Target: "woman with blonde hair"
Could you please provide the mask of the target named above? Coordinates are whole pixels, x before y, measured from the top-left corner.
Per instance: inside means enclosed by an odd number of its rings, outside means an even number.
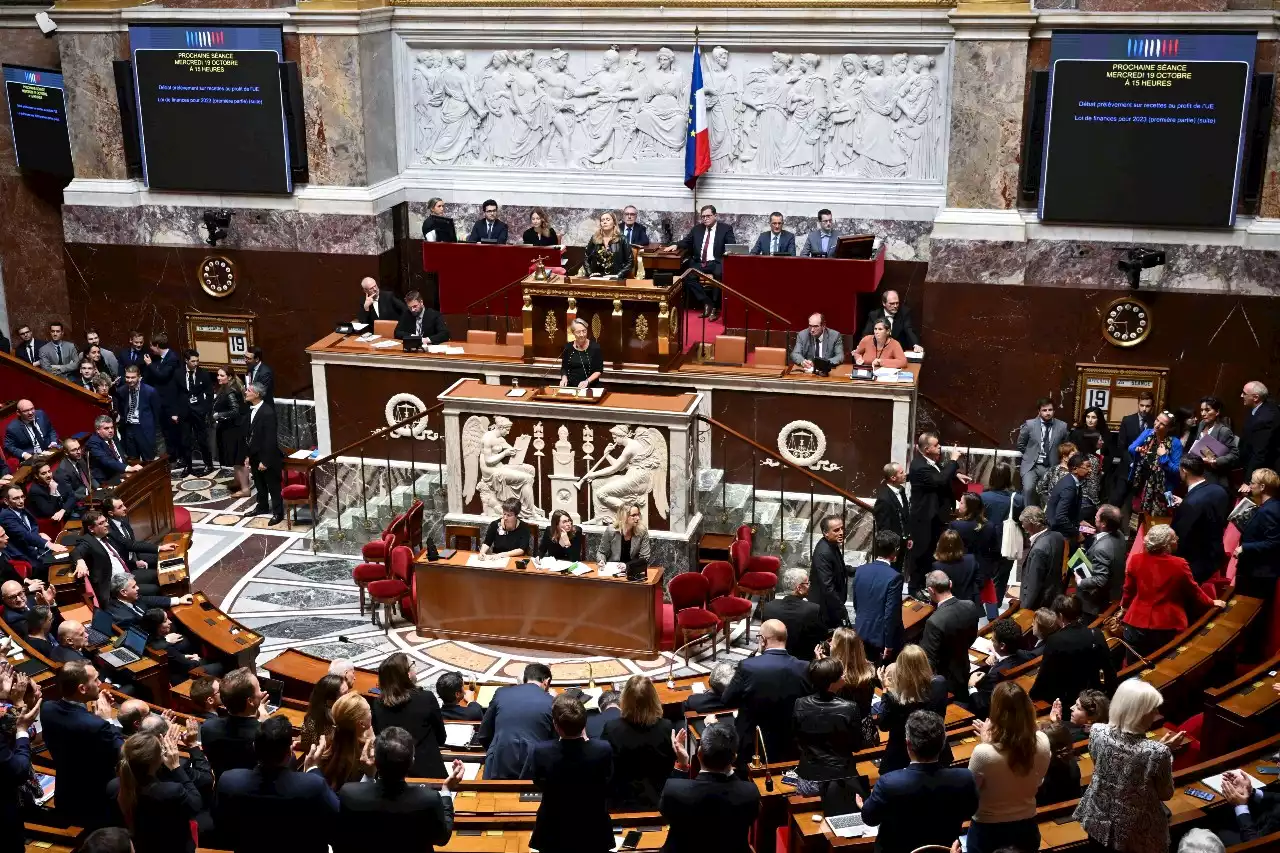
[[[602,736],[613,748],[613,775],[610,782],[608,799],[611,810],[643,811],[656,809],[663,788],[675,765],[676,757],[672,743],[672,724],[664,718],[662,705],[652,681],[646,676],[636,675],[627,680],[620,697],[620,717],[606,722]]]
[[[841,626],[834,631],[830,641],[830,656],[841,664],[843,675],[833,691],[837,696],[855,703],[860,714],[863,737],[867,743],[874,743],[878,738],[875,720],[871,712],[875,686],[878,682],[876,670],[866,657],[864,644],[853,628]],[[823,656],[820,645],[815,651],[815,657]]]
[[[880,730],[889,732],[889,738],[880,766],[881,774],[906,767],[910,762],[906,747],[905,732],[906,722],[911,713],[918,710],[929,710],[944,718],[948,702],[948,691],[945,677],[934,674],[924,650],[916,644],[909,644],[903,648],[894,664],[881,669],[880,680],[884,686],[881,709],[877,721]],[[942,766],[948,766],[953,760],[951,749],[947,743],[938,759]]]
[[[1162,524],[1150,526],[1143,539],[1144,552],[1132,553],[1127,560],[1119,615],[1124,628],[1124,640],[1137,655],[1148,655],[1171,641],[1189,627],[1188,611],[1201,612],[1211,607],[1224,608],[1225,601],[1210,598],[1196,581],[1187,560],[1177,556],[1178,537],[1171,526]]]
[[[326,746],[320,758],[319,766],[329,786],[336,791],[348,782],[360,781],[366,774],[372,776],[375,772],[373,745],[375,740],[373,732],[371,709],[364,697],[354,692],[348,692],[339,698],[332,706],[333,727],[333,739]]]
[[[990,853],[1005,846],[1034,851],[1040,848],[1040,834],[1035,816],[1037,792],[1049,766],[1052,754],[1048,736],[1037,729],[1035,708],[1028,694],[1015,681],[1006,681],[997,685],[992,695],[988,720],[975,723],[981,742],[973,751],[968,765],[979,789],[979,803],[970,825],[967,849],[973,853]]]
[[[584,267],[587,274],[591,276],[602,276],[621,280],[626,278],[632,266],[632,252],[630,246],[623,237],[618,225],[616,215],[610,211],[605,211],[598,217],[598,227],[586,246]]]
[[[1053,468],[1047,470],[1040,480],[1036,482],[1035,489],[1042,505],[1047,505],[1049,496],[1053,488],[1063,477],[1068,475],[1069,471],[1067,467],[1069,459],[1076,454],[1079,448],[1072,442],[1066,441],[1058,444],[1059,464]]]
[[[607,562],[619,562],[625,564],[635,560],[649,561],[651,557],[651,547],[647,527],[644,521],[644,508],[634,503],[622,503],[611,526],[605,529],[596,556],[596,562],[601,565]]]
[[[559,239],[555,230],[551,224],[544,209],[536,208],[530,214],[530,227],[522,234],[522,240],[525,245],[550,246],[558,245]]]
[[[172,724],[163,738],[150,734],[134,734],[125,741],[118,770],[118,790],[116,801],[137,853],[194,853],[196,848],[189,823],[201,809],[201,796],[187,770],[180,765],[177,737],[179,729]]]

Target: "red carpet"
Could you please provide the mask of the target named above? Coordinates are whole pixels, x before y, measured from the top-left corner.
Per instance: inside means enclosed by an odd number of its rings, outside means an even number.
[[[687,309],[681,309],[682,318],[686,324],[685,329],[684,352],[687,353],[700,343],[714,343],[716,336],[724,333],[726,328],[721,318],[714,321],[706,320],[700,317],[700,311]]]

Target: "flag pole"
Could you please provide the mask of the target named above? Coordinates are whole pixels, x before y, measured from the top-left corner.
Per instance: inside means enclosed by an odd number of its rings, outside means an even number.
[[[697,182],[696,181],[692,190],[693,196],[693,212],[695,216],[694,223],[698,222]],[[694,55],[700,57],[700,53],[698,49],[700,46],[700,32],[699,27],[695,24],[695,48]],[[687,140],[686,145],[690,144]],[[692,75],[693,69],[690,70]]]

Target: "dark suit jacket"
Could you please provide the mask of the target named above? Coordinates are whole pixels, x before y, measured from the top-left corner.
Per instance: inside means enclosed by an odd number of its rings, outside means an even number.
[[[184,368],[175,349],[168,349],[161,358],[152,353],[150,365],[144,365],[142,369],[143,382],[155,389],[160,398],[164,417],[180,414],[178,377]]]
[[[0,740],[0,831],[4,832],[4,840],[0,842],[0,849],[6,853],[22,853],[25,849],[22,814],[19,804],[19,790],[31,774],[30,737],[15,738],[11,746],[7,737]]]
[[[48,486],[36,479],[28,488],[27,499],[31,513],[38,518],[49,519],[59,510],[69,510],[74,507],[77,501],[75,494],[64,489],[60,483],[58,484],[60,492],[58,496],[52,495]]]
[[[1280,831],[1280,793],[1267,790],[1255,790],[1247,805],[1247,810],[1236,815],[1236,820],[1240,835],[1241,841],[1251,841],[1259,837]]]
[[[977,635],[978,623],[982,616],[982,608],[972,601],[958,598],[954,596],[940,603],[926,621],[921,646],[928,656],[934,672],[946,678],[948,691],[957,697],[967,696],[967,685],[970,669],[968,651]]]
[[[388,290],[380,290],[376,301],[377,313],[376,317],[373,311],[364,309],[364,298],[362,294],[357,314],[357,319],[359,323],[372,324],[375,320],[392,321],[398,321],[408,310],[404,302],[394,293]]]
[[[973,713],[980,718],[986,718],[989,713],[991,697],[996,686],[1007,678],[1007,673],[1024,663],[1025,659],[1020,654],[1014,653],[998,661],[986,671],[970,693],[968,704]]]
[[[887,530],[896,533],[903,539],[903,554],[905,554],[905,541],[910,538],[910,519],[911,503],[904,486],[900,490],[882,483],[876,493],[873,511],[877,531]],[[895,495],[895,490],[903,496],[901,502]]]
[[[84,559],[89,572],[88,579],[98,600],[99,607],[109,606],[108,602],[124,604],[120,602],[112,602],[110,594],[110,580],[113,570],[110,556],[106,548],[98,538],[92,535],[83,535],[72,550],[71,559],[73,567],[78,560]],[[126,608],[121,608],[121,616],[131,624],[137,618]],[[121,558],[127,562],[127,551],[117,549]]]
[[[602,733],[603,740],[609,744],[613,753],[613,775],[609,782],[609,806],[611,810],[644,811],[656,809],[666,779],[670,776],[675,765],[675,754],[671,745],[672,725],[668,719],[659,719],[652,726],[640,727],[620,717],[607,723]]]
[[[487,225],[487,220],[482,216],[473,226],[467,239],[468,243],[478,243],[490,239],[499,244],[504,244],[508,242],[508,226],[502,221],[495,221],[492,225],[492,237],[486,237]]]
[[[1140,423],[1138,413],[1133,413],[1122,418],[1119,428],[1114,437],[1114,455],[1112,459],[1110,492],[1111,502],[1117,505],[1121,504],[1121,496],[1127,488],[1129,472],[1132,462],[1132,457],[1128,448],[1149,425],[1154,416],[1149,416],[1147,424]]]
[[[573,739],[552,741],[536,745],[529,756],[525,774],[543,794],[529,845],[543,853],[601,853],[612,850],[615,842],[606,797],[613,766],[613,755],[608,743],[596,740]]]
[[[54,478],[58,483],[60,490],[67,494],[74,495],[81,493],[88,494],[96,484],[90,465],[89,457],[85,455],[78,464],[68,457],[62,458],[54,472]],[[84,478],[88,478],[88,485]]]
[[[717,713],[728,709],[720,695],[709,690],[701,694],[692,695],[683,702],[683,710],[704,714]]]
[[[327,853],[329,842],[333,837],[340,802],[319,771],[302,773],[289,769],[230,769],[218,778],[213,810],[220,845],[239,853]]]
[[[436,242],[457,242],[456,226],[452,218],[432,214],[428,214],[424,219],[422,226],[423,239],[427,240],[427,235],[432,231],[436,231]]]
[[[158,555],[158,545],[152,542],[137,539],[130,523],[127,518],[119,519],[113,517],[108,520],[108,539],[126,561],[137,560],[142,554],[153,555]]]
[[[390,727],[397,726],[404,729],[415,739],[415,753],[411,776],[421,778],[442,779],[447,777],[446,767],[441,755],[441,749],[446,737],[443,718],[436,697],[426,690],[416,689],[406,702],[392,709],[385,707],[380,699],[375,699],[371,704],[373,727],[376,734]]]
[[[1071,542],[1078,536],[1082,498],[1082,487],[1070,473],[1059,480],[1050,493],[1047,504],[1046,513],[1049,528],[1061,534]]]
[[[204,801],[197,780],[207,782],[210,796],[212,792],[212,780],[201,757],[202,773],[189,762],[181,763],[173,771],[162,765],[157,772],[155,781],[140,788],[134,813],[135,827],[133,834],[134,850],[139,853],[195,853],[196,848],[191,830],[191,823],[204,808]],[[107,798],[114,805],[119,792],[119,779],[110,782],[107,789]],[[117,825],[123,824],[123,817],[116,806],[113,816]],[[199,749],[194,749],[193,756],[199,755]]]
[[[95,433],[86,440],[86,448],[93,480],[97,483],[104,483],[121,476],[125,471],[127,460],[123,444],[118,437],[112,439],[112,443],[119,454],[119,458],[113,453],[107,442]]]
[[[812,692],[807,676],[807,665],[781,649],[770,649],[739,664],[730,683],[724,692],[722,700],[727,707],[737,708],[736,727],[740,738],[739,763],[745,762],[755,751],[755,728],[760,726],[770,763],[796,759],[800,755],[793,734],[793,708],[797,699]]]
[[[588,712],[586,724],[587,737],[594,740],[603,737],[605,726],[611,721],[620,718],[620,709],[616,704],[602,711],[596,712]]]
[[[347,783],[338,792],[340,807],[333,846],[335,853],[368,853],[372,839],[383,838],[405,841],[412,838],[415,849],[430,853],[437,847],[448,843],[452,834],[454,815],[451,799],[425,785],[417,784],[388,783],[381,780]]]
[[[1222,566],[1224,557],[1223,538],[1232,504],[1231,498],[1223,487],[1206,480],[1188,491],[1185,498],[1175,511],[1172,527],[1178,538],[1177,554],[1187,560],[1197,582],[1205,582]]]
[[[917,764],[880,776],[864,806],[862,814],[865,823],[880,827],[875,849],[884,853],[906,853],[929,844],[949,847],[958,838],[962,824],[971,817],[978,804],[978,793],[973,774],[966,768],[944,768],[939,763]]]
[[[47,450],[51,444],[57,445],[59,441],[57,434],[46,414],[38,409],[34,412],[32,425],[38,434],[41,446],[36,448],[33,444],[31,434],[25,425],[16,417],[7,425],[3,444],[6,455],[21,459],[23,453],[32,454],[38,451]]]
[[[1042,660],[1030,695],[1034,699],[1052,703],[1054,699],[1060,699],[1064,709],[1069,708],[1084,689],[1099,689],[1111,696],[1117,684],[1116,673],[1106,641],[1099,631],[1092,629],[1081,621],[1065,626],[1045,640]]]
[[[89,659],[81,652],[66,646],[61,645],[53,647],[50,659],[56,662],[63,663],[75,660],[87,661]]]
[[[828,630],[843,626],[849,622],[845,602],[847,597],[846,570],[840,546],[822,538],[816,544],[811,558],[810,581],[808,600],[819,605],[824,626]]]
[[[866,643],[888,649],[897,650],[902,646],[904,628],[902,620],[902,573],[880,559],[858,567],[853,577],[853,597],[855,613],[855,631]]]
[[[904,350],[910,350],[921,344],[920,337],[914,328],[913,321],[909,310],[905,305],[901,305],[893,320],[892,329],[893,338],[899,342]],[[873,334],[876,321],[886,318],[883,307],[877,307],[870,312],[862,333],[863,336]]]
[[[1237,561],[1237,587],[1243,594],[1268,598],[1272,595],[1277,577],[1280,572],[1280,498],[1273,498],[1268,500],[1259,508],[1246,526],[1241,538],[1241,553]]]
[[[137,364],[140,369],[145,368],[145,363],[142,358],[143,354],[150,351],[144,346],[143,348],[136,350],[126,347],[116,351],[117,362],[120,376],[124,375],[125,368],[132,364]]]
[[[964,553],[958,561],[950,562],[934,561],[931,570],[942,571],[952,581],[952,594],[957,598],[973,602],[981,607],[980,595],[984,580],[976,557],[971,553]]]
[[[165,403],[155,388],[144,382],[140,382],[138,394],[138,422],[137,427],[144,443],[147,447],[155,449],[157,428],[162,422]],[[117,429],[126,430],[136,428],[127,422],[130,394],[128,386],[122,383],[113,393],[116,409],[121,414]]]
[[[1076,577],[1076,588],[1082,604],[1083,611],[1090,616],[1096,616],[1104,611],[1113,601],[1118,599],[1123,587],[1124,571],[1129,549],[1127,542],[1119,533],[1102,531],[1097,534],[1086,555],[1093,567],[1092,577],[1083,579]]]
[[[30,364],[39,358],[40,349],[44,347],[48,342],[34,337],[29,343],[18,340],[12,344],[14,348],[13,355]]]
[[[760,609],[760,620],[778,619],[787,627],[787,652],[799,660],[810,661],[814,658],[814,647],[825,639],[826,629],[823,622],[821,605],[793,594],[765,602]]]
[[[453,705],[441,705],[441,717],[447,721],[474,721],[478,722],[482,720],[486,709],[477,702],[473,701],[464,706],[455,704]]]
[[[795,256],[796,250],[795,237],[793,233],[784,229],[778,234],[778,250],[775,254],[779,256]],[[772,231],[765,231],[759,235],[751,250],[751,254],[758,255],[768,255],[772,239]]]
[[[1020,608],[1032,610],[1049,606],[1055,597],[1063,591],[1062,559],[1064,551],[1064,537],[1055,531],[1046,529],[1036,540],[1028,550],[1020,576]]]
[[[249,770],[255,766],[254,741],[260,725],[258,719],[242,717],[227,716],[210,718],[201,725],[201,741],[215,778],[220,778],[224,772],[233,769]]]
[[[270,366],[264,363],[260,363],[246,372],[245,384],[256,383],[262,385],[265,391],[265,402],[274,405],[274,373]]]
[[[938,537],[949,520],[955,501],[951,485],[959,467],[955,461],[940,462],[936,469],[923,454],[916,454],[910,462],[907,481],[911,484],[910,537],[913,541],[911,557],[916,562],[933,553]]]
[[[423,306],[422,338],[424,343],[439,344],[448,341],[450,334],[446,326],[442,315],[433,309]],[[407,309],[399,318],[395,332],[395,339],[402,340],[414,336],[417,316]]]
[[[167,609],[170,605],[171,601],[170,597],[141,595],[132,605],[117,598],[110,598],[107,607],[114,623],[123,630],[136,625],[145,611],[152,608]],[[85,537],[82,541],[93,539],[93,537]],[[93,569],[89,577],[93,577]]]
[[[1256,413],[1250,413],[1246,415],[1244,427],[1240,435],[1240,455],[1246,483],[1257,468],[1267,467],[1274,468],[1280,458],[1280,407],[1269,400],[1263,402],[1258,408]]]
[[[689,264],[696,266],[700,264],[702,247],[706,237],[706,226],[702,224],[697,224],[690,231],[677,245],[685,256]],[[732,228],[723,222],[717,222],[711,242],[714,264],[719,264],[723,262],[725,246],[736,242]]]
[[[649,238],[646,227],[642,223],[638,222],[632,228],[632,232],[629,238],[627,234],[627,227],[624,223],[619,226],[624,238],[629,245],[636,246],[643,248],[649,245]]]
[[[93,714],[82,704],[61,699],[45,701],[41,709],[40,718],[44,741],[57,768],[57,785],[59,793],[55,800],[57,815],[90,830],[103,825],[110,819],[109,805],[105,794],[107,785],[116,776],[119,753],[124,741],[122,730]]]
[[[195,371],[193,384],[188,390],[188,374],[185,365],[181,365],[175,377],[174,382],[176,393],[177,414],[181,417],[206,418],[211,414],[214,395],[214,390],[210,375],[206,370],[199,368]],[[190,403],[192,396],[196,398],[196,403]]]
[[[669,825],[667,840],[662,849],[664,853],[749,853],[749,834],[759,814],[760,796],[756,786],[750,780],[737,776],[702,771],[695,779],[669,779],[660,798],[659,810]]]
[[[477,739],[487,750],[485,761],[485,779],[519,779],[535,744],[555,738],[551,717],[552,697],[537,684],[527,683],[501,688],[495,693],[478,732]]]
[[[277,424],[274,408],[270,402],[263,402],[250,424],[246,446],[247,454],[252,466],[262,463],[268,468],[278,468],[282,466],[283,456],[279,448]]]
[[[6,549],[9,554],[32,564],[33,568],[39,565],[47,548],[47,544],[39,534],[37,519],[25,508],[20,511],[5,506],[0,512],[0,527],[9,535],[9,544]]]

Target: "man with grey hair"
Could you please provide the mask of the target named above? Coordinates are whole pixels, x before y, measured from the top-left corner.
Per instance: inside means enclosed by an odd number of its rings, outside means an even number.
[[[250,406],[246,465],[251,471],[256,493],[255,515],[271,514],[270,524],[274,525],[283,521],[284,513],[282,499],[282,479],[283,456],[279,448],[276,417],[274,407],[265,400],[267,392],[263,385],[253,382],[245,388],[245,399]]]
[[[1249,494],[1249,481],[1253,471],[1262,468],[1276,469],[1280,461],[1280,410],[1275,403],[1270,401],[1268,388],[1260,381],[1251,381],[1245,384],[1241,396],[1246,412],[1243,428],[1239,437],[1239,450],[1245,482],[1240,489],[1241,494]]]
[[[390,290],[381,290],[376,279],[368,276],[361,280],[362,297],[361,306],[357,314],[358,321],[370,325],[379,320],[388,321],[398,321],[407,309],[404,302]]]
[[[1177,853],[1224,853],[1225,849],[1224,842],[1209,829],[1201,828],[1193,828],[1185,834],[1179,844]]]
[[[118,479],[124,474],[140,470],[141,464],[129,463],[123,443],[117,438],[115,423],[110,415],[102,414],[94,419],[94,434],[88,438],[85,445],[89,458],[90,473],[95,483],[104,484]]]
[[[356,681],[356,670],[354,664],[350,659],[342,658],[332,660],[328,669],[328,675],[335,675],[343,679],[346,686],[346,691],[348,692],[354,689]]]
[[[760,620],[777,619],[787,627],[787,652],[793,656],[804,661],[811,661],[815,656],[815,648],[826,636],[820,605],[807,599],[810,584],[808,571],[802,568],[791,568],[783,572],[779,585],[779,597],[763,603],[760,609]]]
[[[110,582],[111,597],[107,608],[116,626],[125,629],[135,626],[142,617],[146,610],[153,608],[167,609],[180,604],[190,605],[193,597],[189,594],[179,597],[157,596],[143,596],[139,594],[138,585],[131,574],[112,574]]]
[[[699,713],[716,713],[728,710],[721,699],[736,671],[736,664],[731,661],[720,661],[713,668],[708,679],[708,688],[705,692],[692,694],[684,703],[683,707],[685,711],[693,711]]]
[[[830,630],[850,624],[845,606],[847,595],[847,577],[850,573],[845,566],[843,553],[844,533],[844,518],[840,515],[827,515],[821,521],[822,538],[817,543],[811,557],[810,586],[807,595],[808,600],[819,605],[824,629]]]
[[[899,572],[903,571],[907,553],[911,547],[910,534],[911,503],[905,488],[907,473],[904,466],[896,462],[888,462],[883,469],[883,481],[876,493],[873,511],[876,534],[887,530],[896,534],[903,540],[893,564]]]
[[[926,585],[934,610],[926,621],[921,643],[934,672],[946,678],[949,690],[953,696],[967,696],[970,668],[969,649],[976,638],[982,611],[979,605],[971,601],[957,598],[952,593],[952,582],[945,572],[934,570],[926,575]]]
[[[1043,509],[1028,505],[1019,516],[1020,525],[1029,538],[1029,545],[1021,568],[1019,600],[1021,609],[1037,609],[1050,606],[1056,596],[1062,593],[1064,588],[1063,575],[1065,539],[1061,533],[1048,529],[1047,519]]]

